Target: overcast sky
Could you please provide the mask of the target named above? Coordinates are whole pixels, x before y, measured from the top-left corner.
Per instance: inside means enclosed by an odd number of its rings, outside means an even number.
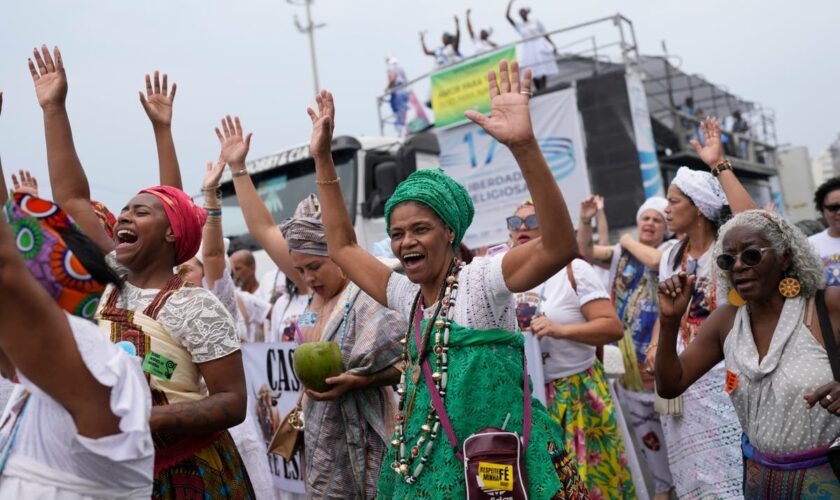
[[[219,148],[212,128],[224,113],[239,113],[246,128],[254,131],[250,160],[308,140],[310,123],[304,110],[313,93],[307,39],[294,28],[293,15],[304,11],[284,1],[146,0],[141,2],[57,0],[23,1],[0,0],[0,88],[5,94],[3,114],[0,118],[0,151],[7,174],[19,167],[29,168],[47,184],[46,162],[41,115],[25,62],[33,46],[45,43],[61,47],[70,83],[68,105],[77,148],[93,186],[93,194],[116,211],[140,188],[158,182],[152,130],[137,98],[145,73],[159,68],[178,83],[173,129],[187,191],[197,193],[206,160],[215,158]],[[549,30],[621,12],[633,22],[642,54],[661,54],[661,39],[667,41],[669,51],[682,57],[682,70],[700,74],[748,100],[756,101],[776,111],[779,143],[805,144],[814,156],[840,133],[840,100],[837,96],[840,62],[836,51],[840,43],[840,2],[828,1],[707,0],[685,1],[535,0],[515,5],[528,5]],[[504,19],[505,1],[316,0],[312,10],[316,21],[326,23],[316,40],[321,85],[335,92],[337,105],[337,133],[376,135],[379,131],[374,100],[385,85],[384,54],[395,54],[411,76],[428,71],[432,61],[420,52],[417,31],[428,30],[430,42],[437,42],[442,31],[452,29],[452,16],[472,5],[475,25],[495,27],[494,39],[504,44],[517,36]]]

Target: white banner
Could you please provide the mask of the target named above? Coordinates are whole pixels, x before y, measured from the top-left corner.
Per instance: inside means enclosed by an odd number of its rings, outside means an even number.
[[[298,399],[302,387],[292,368],[292,358],[295,347],[294,342],[280,342],[278,343],[243,343],[242,348],[248,395],[248,411],[252,413],[259,426],[260,436],[268,444],[282,419],[294,406]],[[301,454],[299,452],[290,462],[286,462],[283,458],[269,453],[267,458],[272,477],[273,486],[277,489],[295,493],[304,493],[304,486]]]
[[[441,149],[440,164],[446,173],[467,187],[475,205],[475,218],[463,242],[470,248],[501,243],[507,240],[509,236],[505,221],[514,211],[517,206],[530,197],[527,187],[520,170],[509,150],[500,145],[481,128],[471,122],[462,126],[436,131]],[[536,97],[530,103],[532,124],[541,149],[550,169],[562,190],[573,221],[578,219],[580,202],[590,193],[582,130],[577,107],[575,89],[571,88]]]
[[[628,71],[626,78],[629,102],[634,131],[636,145],[640,162],[640,166],[645,196],[645,199],[655,196],[664,196],[663,185],[654,140],[647,100],[646,92],[640,74],[635,71]]]

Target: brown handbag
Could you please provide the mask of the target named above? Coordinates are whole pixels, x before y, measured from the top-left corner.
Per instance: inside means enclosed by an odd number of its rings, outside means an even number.
[[[302,392],[296,404],[292,409],[283,419],[268,446],[268,453],[274,454],[283,457],[286,461],[290,461],[303,444],[303,436],[304,422],[302,408],[302,402],[303,394]]]

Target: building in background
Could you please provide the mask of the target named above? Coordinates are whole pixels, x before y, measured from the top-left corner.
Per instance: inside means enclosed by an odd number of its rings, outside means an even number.
[[[813,219],[815,215],[813,203],[813,196],[817,183],[812,172],[812,164],[808,150],[805,146],[796,146],[777,151],[778,167],[779,178],[783,195],[785,215],[795,222],[805,219]]]
[[[836,175],[837,175],[832,158],[831,151],[827,149],[819,152],[813,159],[811,164],[813,177],[815,185],[820,185],[826,180]]]

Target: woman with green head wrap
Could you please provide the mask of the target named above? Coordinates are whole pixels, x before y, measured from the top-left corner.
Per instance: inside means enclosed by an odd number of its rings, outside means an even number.
[[[314,124],[310,150],[315,161],[329,254],[351,279],[372,297],[410,319],[404,342],[404,372],[399,389],[401,402],[388,456],[379,478],[379,495],[384,498],[428,497],[461,498],[465,496],[464,466],[456,454],[465,438],[487,427],[497,427],[522,434],[525,428],[523,409],[523,335],[517,331],[513,294],[534,288],[568,264],[577,253],[573,230],[564,199],[540,151],[531,124],[528,106],[531,88],[530,70],[520,83],[518,63],[499,65],[500,83],[492,70],[488,75],[492,106],[490,117],[469,110],[466,115],[512,152],[534,199],[537,214],[546,221],[543,236],[496,257],[477,259],[467,266],[455,260],[455,252],[471,222],[475,211],[468,191],[439,169],[416,171],[400,185],[386,205],[385,215],[393,251],[405,269],[405,276],[394,273],[358,245],[337,181],[330,148],[334,119],[333,97],[326,90],[316,97],[319,112],[308,110]],[[542,405],[533,399],[530,438],[525,456],[529,498],[574,498],[587,494],[564,450],[557,429]],[[430,406],[430,387],[441,397],[450,423]],[[430,367],[426,376],[422,375],[421,365]]]

